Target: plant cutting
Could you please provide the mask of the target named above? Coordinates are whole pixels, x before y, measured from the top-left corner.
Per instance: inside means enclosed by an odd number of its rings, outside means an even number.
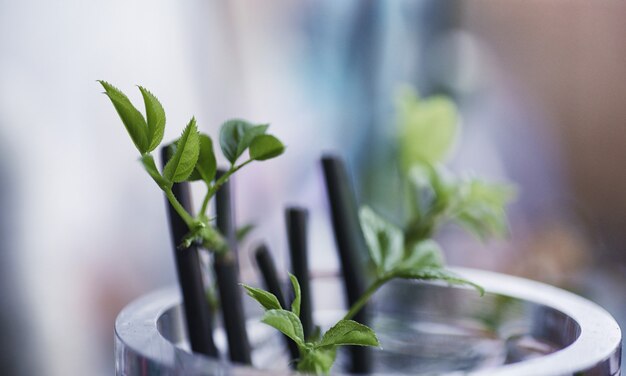
[[[366,205],[355,211],[360,227],[358,234],[367,246],[369,271],[365,287],[341,315],[322,322],[323,328],[306,337],[301,318],[303,297],[298,279],[289,274],[294,299],[289,305],[276,294],[244,284],[243,289],[260,304],[264,311],[261,322],[279,331],[296,344],[297,356],[290,358],[303,373],[324,374],[331,372],[341,346],[378,347],[374,358],[391,357],[392,373],[416,374],[415,368],[398,368],[411,359],[420,358],[412,336],[389,342],[389,329],[398,336],[414,335],[416,331],[426,335],[434,335],[420,328],[435,318],[435,327],[445,325],[442,336],[467,329],[461,323],[472,322],[485,323],[493,334],[463,343],[464,337],[453,337],[460,345],[464,354],[484,339],[499,346],[486,372],[505,375],[616,374],[619,364],[621,334],[613,319],[602,309],[571,294],[533,282],[486,272],[446,268],[436,234],[442,227],[456,223],[482,239],[505,234],[507,229],[505,207],[514,194],[510,187],[452,173],[443,164],[454,143],[458,122],[454,105],[446,98],[418,99],[414,93],[406,92],[400,101],[398,116],[398,163],[404,195],[399,199],[407,202],[401,215],[389,220]],[[181,307],[178,296],[168,291],[147,296],[128,306],[116,320],[116,371],[118,375],[130,376],[150,374],[171,375],[203,375],[233,373],[265,372],[187,352],[184,347],[185,332],[181,332]],[[224,234],[214,228],[204,231],[213,224],[203,210],[205,200],[198,216],[191,215],[180,250],[187,245],[201,244],[213,250],[215,256],[229,253]],[[358,319],[372,297],[384,298],[391,290],[401,290],[405,297],[393,309],[407,309],[406,315],[382,311],[384,318],[393,324],[382,331],[377,324]],[[275,368],[277,352],[286,353],[264,331],[257,331],[252,347],[269,359],[257,366]],[[460,364],[452,363],[450,367],[438,368],[433,373],[482,370],[484,363]],[[162,172],[147,170],[169,199],[167,189],[172,178],[166,173],[167,163]],[[252,142],[266,133],[264,128],[242,151],[249,150],[250,160],[239,164],[224,152],[234,172],[253,160]],[[441,281],[456,285],[466,285],[478,290],[452,288],[435,284],[402,283],[411,280]],[[186,145],[186,128],[179,140],[170,148],[168,162]],[[278,140],[267,143],[270,157],[281,154],[285,147]],[[238,146],[246,131],[258,126],[249,124],[234,132]],[[207,184],[207,196],[220,180],[209,182],[200,177]],[[266,374],[287,374],[287,370],[274,368]],[[249,327],[257,328],[258,316],[247,321]],[[139,148],[143,160],[148,158],[149,150]],[[495,340],[496,335],[503,335],[503,341]],[[474,331],[477,324],[470,324],[470,330]],[[230,149],[237,155],[239,147]]]
[[[139,112],[124,93],[106,81],[99,80],[120,117],[130,137],[140,154],[140,161],[147,172],[157,185],[165,194],[168,200],[189,228],[189,232],[184,238],[179,248],[186,248],[194,242],[198,242],[207,249],[220,253],[228,252],[228,248],[223,236],[212,224],[207,214],[209,202],[223,184],[235,173],[252,162],[269,160],[282,154],[285,148],[281,141],[275,137],[266,133],[270,124],[253,124],[239,119],[226,121],[221,127],[219,141],[222,152],[230,164],[227,171],[214,181],[217,171],[217,166],[212,139],[208,135],[198,132],[195,117],[191,118],[180,137],[169,146],[170,157],[162,172],[157,169],[152,153],[162,142],[166,120],[165,112],[159,100],[146,88],[139,86],[145,105],[146,118]],[[172,189],[173,183],[201,181],[206,185],[206,193],[197,215],[193,216],[185,209],[174,195]],[[249,155],[248,159],[238,164],[239,160],[247,150]]]
[[[450,284],[469,285],[477,289],[481,295],[485,292],[482,287],[455,274],[445,268],[442,250],[433,238],[439,228],[450,222],[457,222],[482,239],[487,239],[491,234],[503,235],[507,229],[505,207],[512,196],[512,189],[505,185],[490,183],[477,178],[462,178],[447,171],[439,161],[446,155],[454,140],[457,118],[454,105],[445,97],[436,97],[421,101],[408,89],[400,99],[399,127],[402,140],[410,140],[401,145],[400,154],[402,177],[408,189],[409,215],[402,227],[383,218],[368,206],[363,206],[359,212],[360,223],[367,245],[373,278],[363,294],[349,309],[342,319],[320,338],[305,339],[299,316],[300,291],[296,277],[290,275],[295,293],[294,307],[289,311],[280,306],[276,297],[270,292],[244,285],[250,296],[257,300],[266,310],[262,322],[275,328],[296,342],[300,351],[300,358],[296,359],[298,370],[309,373],[324,374],[329,373],[335,358],[336,347],[342,345],[380,346],[372,329],[352,320],[377,291],[386,283],[394,279],[433,280],[445,281]],[[334,338],[332,343],[324,339],[328,336]]]
[[[282,154],[286,148],[279,139],[266,133],[269,124],[254,124],[238,119],[226,121],[221,127],[219,141],[222,152],[229,163],[229,168],[219,173],[211,137],[198,132],[195,117],[191,118],[178,139],[162,149],[164,167],[160,172],[151,153],[162,143],[166,120],[165,111],[156,96],[142,86],[138,86],[144,101],[146,116],[142,115],[123,92],[104,81],[99,81],[116,110],[140,155],[140,160],[146,171],[165,195],[170,205],[170,223],[177,248],[175,252],[179,280],[185,303],[188,332],[193,350],[211,356],[218,356],[218,350],[213,341],[212,322],[209,300],[214,301],[205,290],[196,247],[201,246],[214,253],[214,272],[221,301],[222,316],[227,330],[230,357],[232,361],[250,364],[250,351],[241,304],[237,290],[237,271],[234,257],[229,250],[228,234],[219,231],[207,213],[209,202],[227,182],[232,175],[252,162],[269,160]],[[201,181],[206,186],[206,192],[200,208],[196,215],[191,214],[191,199],[181,185],[192,181]],[[223,216],[229,218],[230,205],[223,198],[216,206]],[[238,162],[247,150],[249,158],[242,162]],[[223,230],[231,227],[221,217]],[[181,231],[180,220],[187,229]]]

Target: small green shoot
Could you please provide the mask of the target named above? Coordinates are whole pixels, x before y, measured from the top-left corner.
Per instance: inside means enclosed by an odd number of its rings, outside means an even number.
[[[430,97],[426,99],[420,99],[413,89],[409,87],[400,88],[396,105],[397,111],[397,120],[400,125],[398,132],[399,160],[401,169],[406,172],[417,163],[433,163],[444,160],[450,153],[453,145],[457,137],[459,118],[454,102],[447,97],[439,95]]]
[[[481,287],[445,269],[443,254],[440,247],[432,238],[440,227],[449,222],[457,223],[483,240],[495,235],[502,236],[508,230],[505,207],[514,195],[513,189],[506,185],[490,183],[474,178],[456,177],[441,164],[449,154],[458,133],[458,115],[453,102],[448,98],[439,96],[420,100],[415,92],[408,88],[404,88],[398,101],[399,153],[399,163],[402,176],[408,181],[410,204],[410,214],[405,226],[398,226],[381,217],[368,207],[362,207],[359,214],[362,231],[365,237],[374,271],[374,280],[364,294],[350,309],[344,318],[352,318],[382,285],[394,278],[425,280],[439,280],[452,284],[473,286],[481,295],[485,293]]]
[[[400,170],[409,187],[410,214],[405,226],[400,227],[381,217],[368,207],[362,207],[359,214],[361,226],[368,248],[371,262],[375,271],[374,280],[364,294],[350,309],[345,318],[352,318],[380,287],[390,280],[396,278],[426,280],[440,280],[452,284],[473,286],[483,295],[483,288],[445,269],[443,254],[440,247],[432,238],[441,226],[449,222],[457,223],[483,240],[493,235],[505,235],[507,227],[505,206],[514,196],[513,188],[505,185],[490,183],[474,178],[463,178],[454,175],[442,165],[457,137],[459,116],[453,102],[445,97],[437,96],[421,100],[411,88],[403,88],[398,101],[399,155],[398,155]]]
[[[290,310],[281,307],[276,296],[264,290],[245,285],[242,285],[250,296],[256,300],[265,309],[265,313],[261,321],[283,333],[297,344],[301,358],[296,359],[298,371],[306,373],[321,374],[328,374],[335,360],[337,347],[345,345],[368,346],[380,347],[379,342],[373,330],[366,326],[352,320],[344,319],[339,321],[322,335],[318,335],[313,338],[304,338],[303,329],[299,316],[300,312],[301,292],[297,278],[290,274],[290,278],[293,288],[295,297]]]
[[[185,222],[190,230],[179,247],[187,248],[195,241],[210,250],[220,253],[227,252],[226,242],[221,234],[211,225],[207,212],[209,201],[223,184],[236,172],[253,161],[263,161],[277,157],[284,152],[285,146],[276,137],[266,134],[269,124],[254,125],[244,120],[229,120],[222,125],[219,139],[222,152],[230,164],[229,169],[219,179],[215,180],[217,166],[212,139],[207,135],[198,132],[195,118],[192,117],[179,138],[170,145],[170,156],[163,170],[160,172],[151,153],[162,143],[166,121],[165,111],[156,96],[143,87],[139,86],[144,102],[146,117],[133,105],[126,95],[109,83],[99,80],[121,119],[130,137],[140,154],[140,160],[146,171],[164,193],[173,207]],[[172,191],[173,184],[187,181],[203,181],[207,189],[201,207],[196,216],[192,216],[178,201]],[[238,164],[237,162],[247,149],[249,155],[248,159]]]
[[[410,242],[415,242],[430,237],[444,224],[448,222],[457,223],[484,241],[492,236],[502,236],[507,233],[508,227],[505,208],[515,195],[514,189],[507,185],[487,182],[474,177],[463,177],[455,176],[441,164],[430,165],[424,163],[415,165],[409,170],[408,179],[409,193],[411,205],[411,215],[405,228],[406,235]]]
[[[440,247],[433,237],[441,226],[449,222],[457,223],[483,240],[494,235],[504,235],[507,230],[505,206],[514,196],[514,190],[506,185],[489,183],[475,178],[463,178],[454,175],[441,164],[449,154],[458,130],[458,116],[453,101],[444,97],[435,97],[421,101],[411,89],[405,89],[399,101],[398,116],[399,128],[399,163],[403,178],[408,182],[411,211],[405,226],[401,227],[383,218],[366,205],[360,209],[359,217],[374,272],[373,281],[340,321],[325,333],[307,341],[303,337],[302,325],[299,319],[300,290],[296,278],[290,275],[296,296],[290,312],[282,308],[275,296],[265,291],[244,285],[249,295],[256,299],[266,310],[262,321],[282,332],[296,343],[300,351],[300,357],[297,361],[299,371],[318,374],[328,374],[334,362],[338,345],[380,346],[376,337],[370,328],[351,320],[363,307],[380,287],[394,278],[407,279],[441,281],[454,285],[467,285],[473,287],[483,296],[484,292],[482,287],[455,274],[445,268],[445,261]],[[271,150],[272,141],[259,138],[252,142],[251,156],[256,142],[264,145]]]

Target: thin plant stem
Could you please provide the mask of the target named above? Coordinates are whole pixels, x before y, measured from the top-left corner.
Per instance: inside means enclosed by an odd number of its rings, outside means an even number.
[[[190,229],[192,228],[194,222],[194,218],[187,212],[178,200],[173,193],[171,188],[169,188],[164,190],[167,198],[170,203],[174,209],[179,215]]]
[[[209,187],[203,201],[199,214],[205,216],[208,208],[208,204],[210,200],[215,194],[220,187],[230,178],[230,176],[246,165],[253,161],[253,159],[251,159],[237,166],[232,165],[230,169],[216,181],[213,185]]]
[[[351,306],[349,310],[343,318],[345,320],[349,320],[353,318],[363,307],[369,300],[374,293],[384,284],[388,281],[394,277],[391,275],[383,275],[382,277],[378,277],[366,290],[362,296]]]

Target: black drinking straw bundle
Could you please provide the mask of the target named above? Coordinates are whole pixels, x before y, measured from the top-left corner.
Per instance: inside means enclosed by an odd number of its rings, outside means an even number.
[[[323,156],[322,162],[329,202],[334,233],[340,260],[348,306],[354,304],[365,290],[365,277],[361,257],[366,248],[359,223],[356,200],[343,162],[336,156]],[[241,299],[242,292],[238,279],[236,232],[230,185],[227,181],[216,193],[216,221],[218,229],[228,242],[230,252],[215,256],[213,265],[228,346],[230,361],[251,365],[251,351],[245,326],[246,322]],[[220,357],[213,340],[213,320],[204,287],[197,246],[193,244],[187,249],[177,249],[188,229],[184,222],[168,203],[168,212],[178,277],[181,290],[189,340],[193,351],[214,357]],[[314,332],[312,298],[308,262],[307,225],[308,212],[305,208],[289,207],[285,213],[292,272],[299,280],[302,293],[300,316],[306,338]],[[281,282],[269,251],[264,244],[255,249],[255,259],[267,289],[277,297],[282,307],[288,307],[281,286]],[[350,349],[351,373],[367,373],[371,368],[367,348],[353,345]],[[191,200],[188,182],[173,185],[173,192],[185,209],[191,212]],[[297,347],[293,341],[285,337],[291,357],[295,359],[299,356]],[[353,319],[365,324],[366,313],[364,308]],[[163,165],[167,159],[166,149],[162,148]],[[217,179],[224,174],[224,170],[218,170]]]
[[[187,331],[192,351],[214,357],[219,357],[219,353],[213,341],[213,326],[211,312],[204,287],[197,246],[193,244],[185,249],[177,249],[189,229],[168,202],[168,215],[171,231],[178,278],[183,298],[183,303],[187,327]],[[245,364],[251,364],[250,348],[245,327],[245,319],[241,299],[241,290],[239,284],[237,266],[234,251],[222,256],[215,256],[214,269],[219,292],[222,311],[222,316],[228,342],[230,361]],[[216,194],[216,209],[218,229],[226,237],[230,249],[235,250],[235,240],[230,191],[230,186],[226,182]],[[173,192],[185,209],[190,213],[192,208],[191,198],[188,182],[173,185]],[[167,150],[165,146],[161,151],[163,165],[167,160]]]

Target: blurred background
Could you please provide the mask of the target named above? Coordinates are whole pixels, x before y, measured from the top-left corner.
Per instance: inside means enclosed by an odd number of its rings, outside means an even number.
[[[453,96],[463,118],[462,131],[451,166],[499,181],[515,182],[520,194],[510,211],[511,237],[485,244],[452,230],[441,234],[449,263],[512,273],[558,285],[598,301],[626,325],[625,265],[626,229],[626,82],[626,3],[618,1],[555,0],[461,1],[428,0],[226,1],[85,1],[0,0],[0,332],[0,373],[4,375],[111,375],[113,371],[113,321],[123,306],[145,292],[176,283],[162,194],[138,164],[138,155],[96,79],[109,80],[141,105],[136,83],[147,87],[159,97],[167,112],[166,140],[174,139],[194,114],[201,130],[215,136],[221,122],[234,116],[272,124],[270,129],[288,145],[286,156],[244,170],[236,179],[237,221],[258,224],[250,240],[267,240],[281,266],[287,265],[283,210],[289,204],[306,205],[311,211],[311,263],[316,272],[334,272],[337,266],[319,160],[321,152],[336,152],[348,161],[361,202],[384,208],[391,196],[383,177],[394,150],[394,94],[398,84],[409,83],[424,96],[441,93]],[[254,279],[245,242],[241,248],[243,280]]]

